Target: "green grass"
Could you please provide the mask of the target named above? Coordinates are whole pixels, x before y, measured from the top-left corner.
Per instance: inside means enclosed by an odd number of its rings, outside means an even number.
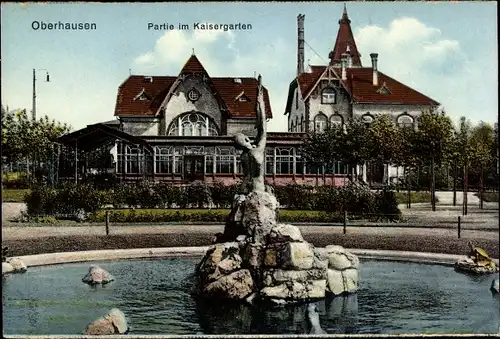
[[[411,202],[414,203],[430,203],[431,201],[431,193],[429,192],[411,192]],[[408,201],[408,194],[409,193],[400,191],[401,192],[396,192],[396,199],[398,204],[406,204]],[[437,197],[436,199],[436,203],[438,201]]]
[[[23,202],[24,195],[30,191],[29,189],[3,189],[2,187],[2,201],[5,202]]]
[[[499,202],[499,193],[497,192],[484,192],[482,196],[482,200],[485,202]],[[480,194],[478,193],[477,192],[476,196],[480,197]]]
[[[229,209],[212,209],[210,210],[204,209],[123,209],[121,210],[110,210],[109,213],[110,222],[151,222],[153,223],[160,222],[224,222],[230,211]],[[339,221],[339,215],[334,215],[319,211],[308,211],[286,210],[280,210],[280,222],[324,222]],[[102,209],[91,217],[91,222],[104,222],[106,212]]]

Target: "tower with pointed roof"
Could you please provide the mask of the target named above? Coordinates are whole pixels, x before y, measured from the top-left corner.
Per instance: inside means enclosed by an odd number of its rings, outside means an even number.
[[[348,16],[346,5],[344,3],[344,8],[342,16],[339,22],[339,28],[333,50],[329,53],[330,65],[340,67],[342,54],[346,53],[351,59],[351,67],[362,67],[361,60],[361,56],[358,51],[352,31],[350,23],[352,23]]]

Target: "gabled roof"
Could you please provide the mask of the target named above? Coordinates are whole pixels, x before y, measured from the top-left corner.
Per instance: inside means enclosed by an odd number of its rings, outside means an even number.
[[[347,80],[340,82],[348,92],[355,103],[401,104],[414,105],[439,105],[439,103],[431,98],[378,71],[378,86],[373,86],[373,69],[369,67],[363,68],[355,68],[346,68]],[[298,81],[303,98],[307,98],[316,87],[318,81],[324,73],[328,66],[311,66],[312,73],[304,73],[291,83]],[[378,91],[385,85],[389,92],[385,94]],[[341,69],[336,67],[334,70],[337,74],[341,75]],[[286,112],[290,112],[288,108]],[[291,85],[290,90],[293,90]]]
[[[349,68],[347,72],[348,81],[344,82],[346,88],[351,95],[353,100],[357,103],[399,104],[412,105],[440,105],[437,101],[411,88],[379,71],[378,74],[378,86],[373,86],[373,68]],[[389,90],[389,93],[380,93],[378,90],[384,86]],[[337,72],[340,72],[340,68],[337,68]]]
[[[339,29],[337,35],[336,41],[332,52],[330,53],[329,57],[331,61],[330,64],[335,64],[340,63],[341,59],[341,55],[344,53],[350,53],[352,58],[352,66],[362,66],[359,53],[356,45],[350,24],[351,22],[348,16],[346,7],[344,4],[344,11],[342,17],[339,21]]]
[[[178,77],[174,76],[155,76],[147,77],[145,76],[133,75],[123,82],[118,90],[117,100],[115,108],[115,116],[124,117],[154,117],[168,93],[171,87]],[[256,117],[257,93],[258,81],[254,78],[239,78],[241,83],[234,81],[234,78],[224,77],[219,78],[210,78],[217,96],[219,96],[226,106],[228,110],[229,118],[251,118]],[[196,65],[197,57],[191,56],[183,69],[187,69],[191,72],[195,71],[200,73],[200,69]],[[268,91],[264,87],[264,99],[266,107],[266,116],[272,119],[272,113]],[[133,100],[143,89],[148,95],[152,97],[152,100]],[[243,91],[250,101],[242,102],[233,100]],[[151,81],[144,79],[150,77]]]
[[[182,69],[180,73],[180,74],[191,73],[203,73],[208,74],[201,63],[197,57],[194,54],[190,56],[190,57],[185,64]]]

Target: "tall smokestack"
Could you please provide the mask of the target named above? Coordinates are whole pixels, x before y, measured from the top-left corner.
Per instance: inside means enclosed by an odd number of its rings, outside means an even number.
[[[373,77],[372,83],[373,81],[373,86],[378,86],[378,71],[377,67],[378,55],[377,53],[372,53],[370,54],[372,65],[373,73]]]
[[[343,81],[347,80],[347,70],[346,72],[347,64],[348,54],[346,53],[342,53],[341,56],[341,77]]]
[[[300,13],[297,17],[298,31],[298,40],[297,61],[297,75],[301,75],[304,71],[304,21],[305,15],[301,14]]]

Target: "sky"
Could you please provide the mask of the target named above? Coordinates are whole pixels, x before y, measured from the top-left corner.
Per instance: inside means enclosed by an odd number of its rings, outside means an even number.
[[[297,14],[305,14],[305,61],[313,65],[326,65],[337,35],[338,23],[343,11],[344,2],[253,2],[185,3],[89,3],[41,4],[1,3],[1,102],[10,109],[32,109],[33,69],[36,69],[37,116],[45,115],[78,129],[90,124],[114,119],[114,112],[118,87],[130,75],[177,76],[193,50],[211,77],[252,77],[256,74],[262,74],[263,83],[269,91],[273,117],[268,126],[269,131],[286,131],[287,125],[284,113],[289,84],[296,77],[297,49]],[[440,102],[447,113],[456,121],[463,115],[475,123],[482,121],[492,123],[498,120],[497,2],[454,2],[346,2],[347,9],[358,49],[365,67],[371,67],[370,53],[379,53],[378,66],[380,71]],[[33,22],[56,23],[96,23],[96,30],[69,31],[34,29]],[[250,30],[202,31],[193,28],[195,22],[229,24],[251,24]],[[173,25],[188,24],[189,30],[148,30],[148,23]],[[47,70],[50,75],[50,82],[44,82]]]

